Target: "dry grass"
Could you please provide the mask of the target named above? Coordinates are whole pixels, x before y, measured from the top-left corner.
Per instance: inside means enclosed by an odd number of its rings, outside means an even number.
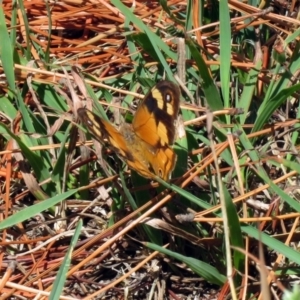
[[[197,1],[166,1],[171,13],[165,12],[157,1],[122,1],[139,20],[128,20],[130,10],[121,10],[116,1],[65,1],[49,3],[37,0],[20,2],[18,8],[10,1],[2,1],[7,30],[0,21],[1,88],[0,120],[6,127],[1,125],[0,152],[1,244],[0,262],[1,267],[0,299],[58,299],[56,277],[64,288],[60,299],[214,299],[281,299],[284,291],[297,282],[299,274],[298,242],[299,238],[299,113],[299,1],[273,3],[272,10],[264,10],[236,1],[228,1],[230,12],[230,26],[224,19],[220,21],[216,2],[210,2],[201,7]],[[116,108],[131,112],[133,98],[141,98],[151,83],[177,71],[178,37],[185,37],[186,45],[184,77],[179,78],[183,83],[181,108],[187,135],[175,144],[178,160],[171,184],[146,181],[126,168],[118,174],[122,166],[111,152],[104,151],[101,167],[96,163],[97,157],[82,145],[91,146],[77,130],[75,115],[83,100],[91,101],[100,111],[104,107],[109,116],[116,116]],[[81,233],[74,242],[71,254],[67,254],[76,226]],[[12,41],[4,40],[6,30]],[[96,155],[101,152],[95,143]],[[186,11],[193,4],[191,14]]]

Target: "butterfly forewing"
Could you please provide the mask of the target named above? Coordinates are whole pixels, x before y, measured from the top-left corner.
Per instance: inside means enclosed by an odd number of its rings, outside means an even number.
[[[151,90],[145,97],[138,109],[134,117],[132,125],[135,133],[143,140],[147,143],[153,146],[158,147],[166,145],[173,145],[175,134],[175,127],[174,123],[178,115],[180,98],[180,91],[178,86],[169,81],[161,81],[154,87]]]

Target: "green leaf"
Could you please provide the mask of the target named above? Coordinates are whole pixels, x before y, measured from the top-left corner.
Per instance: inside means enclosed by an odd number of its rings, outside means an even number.
[[[4,124],[0,123],[0,127],[15,140],[18,144],[24,155],[28,160],[30,165],[33,169],[37,177],[40,181],[50,178],[50,174],[48,170],[44,167],[44,163],[42,159],[35,153],[29,149],[27,145],[23,142],[19,136],[17,136],[10,131]]]
[[[255,238],[258,241],[260,241],[265,245],[271,248],[272,250],[281,254],[287,258],[292,262],[297,264],[298,266],[300,263],[300,259],[299,252],[286,245],[280,241],[257,229],[250,226],[245,225],[241,225],[242,231],[246,233],[251,237]]]
[[[219,110],[223,109],[223,104],[219,94],[219,92],[212,78],[211,77],[205,62],[200,54],[200,49],[195,46],[194,42],[190,39],[189,38],[186,42],[191,52],[192,56],[195,60],[200,74],[203,82],[203,89],[209,108],[213,111]],[[225,119],[223,118],[221,117],[221,119]]]
[[[171,58],[172,60],[177,61],[177,55],[169,49],[169,48],[165,42],[158,37],[155,33],[151,31],[147,25],[143,23],[143,21],[135,16],[133,12],[126,7],[120,0],[111,0],[111,3],[115,5],[125,16],[127,18],[137,27],[148,36],[149,41],[152,45],[157,56],[164,69],[167,74],[168,77],[171,81],[173,78],[173,72],[172,72],[161,51],[161,50],[165,52],[165,54]]]
[[[231,245],[237,247],[244,249],[244,245],[242,233],[239,220],[238,214],[237,214],[235,205],[234,205],[231,197],[228,190],[224,185],[223,189],[226,209],[229,222],[230,237]],[[242,271],[244,267],[244,254],[238,251],[234,250],[234,254],[233,257],[235,268],[240,271]]]
[[[15,90],[15,79],[14,68],[13,53],[12,42],[10,39],[7,27],[6,26],[6,21],[3,9],[3,7],[1,4],[0,11],[0,56],[2,67],[3,65],[4,72],[10,88],[12,92],[13,91]]]
[[[230,79],[231,54],[231,47],[228,45],[231,45],[231,32],[230,19],[228,1],[226,0],[220,0],[220,6],[219,10],[220,16],[220,59],[221,65],[220,63],[220,68],[221,88],[225,107],[230,107],[229,97]]]
[[[268,101],[262,105],[261,106],[258,111],[258,116],[254,125],[252,132],[256,132],[262,129],[265,124],[267,123],[271,116],[277,108],[285,102],[289,96],[296,92],[300,90],[300,84],[297,84],[293,86],[292,87],[283,89],[277,94]]]
[[[73,189],[61,194],[55,196],[46,200],[33,205],[22,210],[17,212],[11,216],[4,220],[0,222],[0,230],[10,227],[29,219],[38,214],[50,208],[60,202],[66,199],[72,195],[77,192],[77,189]]]
[[[245,123],[249,109],[253,101],[253,96],[256,89],[256,85],[258,80],[258,76],[260,73],[262,65],[262,61],[260,60],[259,60],[253,69],[250,70],[248,74],[246,82],[244,86],[242,94],[239,100],[238,99],[237,107],[242,108],[244,112],[244,113],[238,116],[241,126]]]
[[[198,260],[194,258],[185,256],[154,244],[149,243],[145,243],[146,246],[154,250],[174,258],[184,263],[194,272],[199,276],[201,276],[204,280],[214,284],[216,284],[220,286],[224,284],[226,281],[228,279],[215,268],[209,264],[205,262]]]
[[[82,227],[82,220],[80,219],[77,225],[73,236],[72,237],[69,249],[68,250],[64,257],[64,259],[60,267],[58,272],[55,277],[55,280],[53,284],[49,298],[49,300],[54,300],[59,299],[62,294],[65,282],[66,282],[67,277],[67,273],[70,267],[72,256],[73,251],[76,245],[80,235]]]

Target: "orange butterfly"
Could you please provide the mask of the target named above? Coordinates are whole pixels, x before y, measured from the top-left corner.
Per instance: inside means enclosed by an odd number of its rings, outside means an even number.
[[[170,146],[173,144],[175,136],[175,122],[179,113],[180,90],[177,85],[169,81],[161,81],[154,86],[145,97],[135,113],[132,124],[124,123],[118,131],[111,123],[101,118],[84,108],[78,109],[78,114],[81,120],[87,127],[90,132],[99,142],[104,143],[107,141],[108,146],[114,150],[121,158],[125,160],[129,167],[133,169],[145,178],[152,178],[156,175],[165,180],[169,180],[171,173],[174,168],[177,156]]]

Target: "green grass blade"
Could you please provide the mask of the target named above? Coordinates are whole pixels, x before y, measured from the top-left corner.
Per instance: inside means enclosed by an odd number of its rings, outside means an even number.
[[[223,187],[224,197],[228,220],[229,220],[229,225],[230,237],[231,245],[237,247],[244,248],[244,243],[241,229],[238,214],[237,214],[235,205],[234,205],[231,197],[228,190],[224,185]],[[244,255],[238,251],[234,250],[233,260],[234,262],[235,268],[240,271],[242,271],[244,267]]]
[[[195,45],[193,41],[189,39],[186,42],[190,50],[192,56],[195,60],[197,64],[198,70],[201,76],[201,78],[203,82],[203,89],[209,108],[213,111],[219,110],[223,109],[223,104],[218,90],[215,84],[209,73],[208,69],[201,55],[199,50]],[[225,119],[223,118],[221,117],[221,119]]]
[[[158,251],[164,254],[174,258],[184,263],[194,272],[205,280],[211,283],[215,284],[220,285],[220,286],[224,284],[226,280],[226,276],[220,273],[217,269],[205,262],[198,260],[194,258],[185,256],[162,247],[149,243],[144,244],[151,249]]]
[[[20,10],[21,11],[24,24],[27,39],[26,40],[26,44],[27,48],[26,53],[26,59],[29,61],[31,58],[31,51],[30,36],[30,32],[29,25],[27,17],[26,9],[25,9],[23,0],[19,0],[18,3]]]
[[[1,6],[0,9],[0,55],[1,63],[3,66],[4,72],[11,91],[15,91],[15,76],[14,72],[13,49],[12,44],[15,41],[11,41],[6,25],[5,14],[4,16],[3,6]]]
[[[59,299],[62,294],[65,282],[66,282],[67,276],[66,276],[71,264],[72,253],[76,245],[80,235],[82,228],[82,220],[80,219],[77,225],[73,236],[71,240],[70,246],[68,250],[65,255],[64,259],[60,268],[59,267],[59,271],[55,277],[55,280],[49,298],[49,300],[55,300]]]
[[[9,118],[14,119],[17,113],[17,111],[13,105],[9,98],[4,95],[0,95],[0,111],[2,112],[9,117]],[[1,130],[1,128],[0,127],[0,133],[4,133],[5,132]]]
[[[258,80],[258,76],[261,70],[262,65],[262,61],[258,61],[254,68],[249,71],[246,82],[244,86],[242,94],[237,104],[237,107],[244,109],[244,113],[238,116],[241,126],[245,123],[249,109],[253,100],[253,96],[256,89],[256,85]]]
[[[29,219],[43,211],[44,211],[50,208],[60,202],[66,199],[72,195],[77,192],[77,189],[73,189],[61,194],[55,196],[44,201],[43,201],[17,212],[11,216],[4,220],[0,222],[0,230],[10,227]]]
[[[242,230],[250,236],[261,242],[275,251],[281,254],[290,260],[290,261],[299,265],[300,263],[300,257],[299,252],[295,250],[274,238],[265,233],[260,231],[253,227],[244,225],[241,225]]]
[[[154,33],[145,24],[133,14],[134,13],[127,8],[121,1],[117,0],[111,0],[111,4],[112,3],[136,26],[143,32],[145,32],[148,38],[150,43],[151,43],[155,52],[167,75],[170,80],[173,80],[173,73],[170,68],[165,59],[160,49],[165,52],[165,54],[175,61],[177,61],[177,54],[171,51],[167,45]]]
[[[183,22],[177,18],[176,17],[169,8],[168,5],[167,1],[165,0],[159,0],[159,2],[165,12],[167,12],[169,16],[174,22],[183,26],[185,25],[184,22]]]
[[[231,32],[230,21],[228,1],[226,0],[220,0],[219,12],[220,16],[220,68],[221,88],[225,107],[230,107],[229,91],[230,85],[230,77],[231,55]]]
[[[28,146],[23,142],[19,136],[17,136],[10,131],[4,124],[0,123],[0,125],[4,131],[12,137],[18,144],[24,155],[28,160],[36,175],[39,180],[42,181],[47,179],[50,177],[50,173],[43,167],[44,163],[42,159],[37,154],[30,150]]]
[[[300,84],[297,84],[293,86],[292,87],[283,89],[277,94],[273,97],[264,105],[259,108],[258,112],[258,116],[254,125],[252,132],[256,132],[262,129],[263,127],[268,121],[275,110],[287,100],[287,98],[296,92],[300,90]]]
[[[148,201],[147,197],[145,197],[145,191],[136,191],[135,194],[135,198],[132,196],[126,185],[126,183],[123,175],[120,171],[120,176],[125,195],[129,203],[132,208],[132,210],[136,210]],[[150,241],[156,244],[162,245],[162,236],[160,231],[148,225],[142,224],[142,227],[145,233]],[[141,186],[143,182],[145,184],[146,180],[134,172],[132,175],[132,181],[134,186]]]

